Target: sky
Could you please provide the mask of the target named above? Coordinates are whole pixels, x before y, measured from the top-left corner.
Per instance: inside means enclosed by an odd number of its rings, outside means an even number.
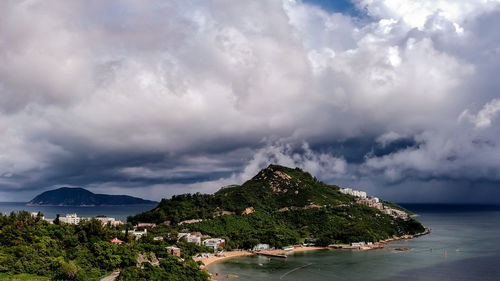
[[[99,1],[7,0],[0,3],[0,201],[28,201],[40,192],[63,186],[80,186],[99,193],[124,194],[155,200],[186,192],[211,193],[226,185],[243,183],[271,163],[303,168],[327,183],[364,190],[370,195],[399,202],[500,203],[500,32],[500,0],[354,0],[350,1],[302,0]]]

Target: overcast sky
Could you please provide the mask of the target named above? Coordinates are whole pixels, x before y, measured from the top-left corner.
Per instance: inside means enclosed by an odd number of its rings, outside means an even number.
[[[500,0],[354,0],[348,2],[321,0],[103,1],[6,0],[0,3],[0,201],[27,201],[40,192],[60,186],[81,186],[98,193],[127,194],[154,200],[185,192],[214,192],[221,186],[243,182],[271,163],[304,168],[325,182],[365,190],[371,195],[401,202],[500,202]]]

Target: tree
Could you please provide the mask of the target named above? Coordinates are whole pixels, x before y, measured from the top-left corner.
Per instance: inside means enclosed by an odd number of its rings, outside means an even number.
[[[70,280],[74,280],[76,276],[78,273],[78,266],[72,261],[68,262],[62,262],[60,267],[59,269],[59,273],[58,278],[60,278]]]

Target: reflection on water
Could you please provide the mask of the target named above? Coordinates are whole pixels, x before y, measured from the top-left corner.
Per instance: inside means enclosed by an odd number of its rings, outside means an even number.
[[[240,257],[209,266],[209,271],[213,273],[217,272],[222,275],[218,280],[237,280],[224,278],[223,275],[231,274],[238,275],[237,281],[258,280],[287,280],[294,281],[303,280],[312,281],[335,280],[436,280],[500,280],[500,246],[498,242],[500,231],[500,206],[422,205],[405,205],[410,209],[421,215],[418,219],[427,227],[433,228],[431,234],[415,239],[390,243],[384,250],[363,251],[333,250],[295,253],[286,259],[270,259],[266,257]],[[410,251],[394,251],[399,247],[409,247]]]

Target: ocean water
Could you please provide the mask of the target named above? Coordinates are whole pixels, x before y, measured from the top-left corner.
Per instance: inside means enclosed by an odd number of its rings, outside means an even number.
[[[26,202],[0,202],[0,213],[6,215],[13,211],[25,210],[29,212],[42,212],[46,218],[55,218],[57,213],[63,216],[72,213],[76,213],[81,217],[92,217],[102,215],[125,221],[128,216],[133,215],[150,210],[156,207],[157,204],[147,205],[138,205],[116,206],[97,206],[89,207],[67,206],[26,206]]]
[[[468,281],[472,280],[493,281],[500,281],[500,206],[462,205],[431,205],[405,204],[406,207],[420,215],[417,219],[432,230],[431,234],[414,239],[389,243],[384,249],[367,251],[334,250],[294,253],[286,259],[259,257],[243,257],[231,259],[208,267],[210,272],[219,274],[218,280],[236,280],[241,281],[260,280],[316,281],[337,280],[375,280],[379,281],[400,280],[418,281],[429,280],[444,281],[451,280]],[[401,247],[411,248],[411,250],[401,252],[393,249]],[[225,278],[227,274],[237,275],[239,278]]]

